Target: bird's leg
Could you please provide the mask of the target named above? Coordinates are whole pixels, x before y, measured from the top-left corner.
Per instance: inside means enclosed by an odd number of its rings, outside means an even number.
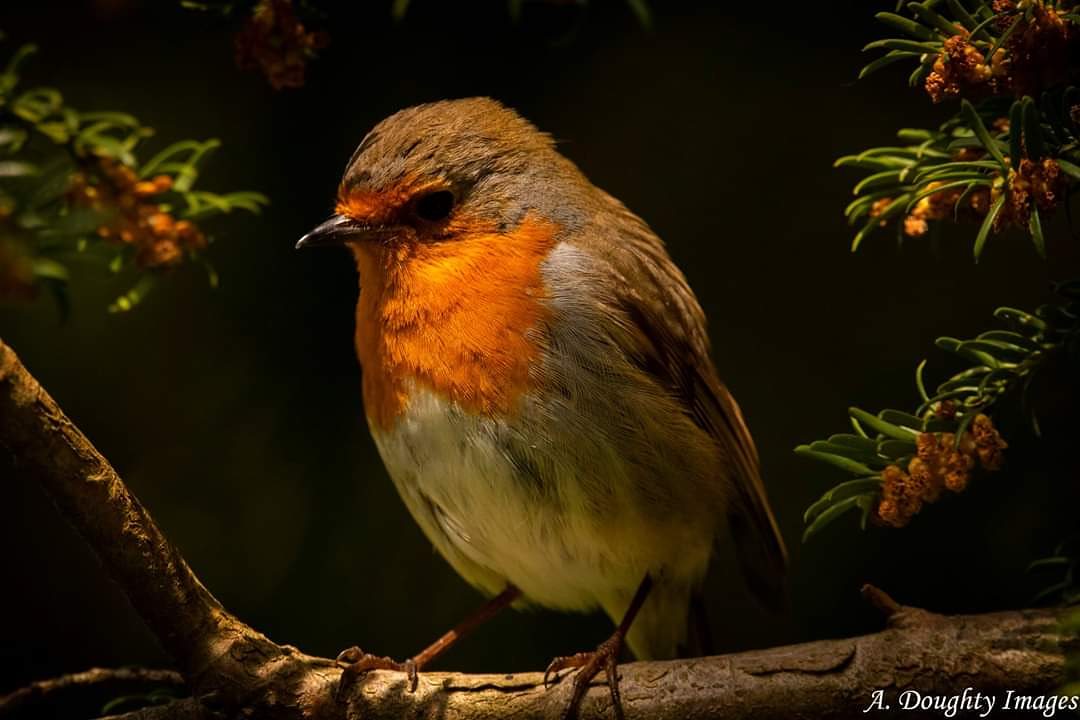
[[[509,585],[500,594],[492,598],[476,611],[413,657],[403,662],[399,662],[387,657],[376,656],[363,651],[355,646],[342,651],[336,660],[344,665],[343,672],[338,690],[338,698],[345,697],[349,686],[360,676],[372,670],[392,670],[406,673],[409,679],[410,692],[416,691],[418,683],[418,672],[424,667],[454,644],[457,640],[467,635],[520,597],[521,591],[513,585]]]
[[[615,632],[592,652],[582,652],[571,656],[557,657],[550,663],[545,671],[543,682],[547,687],[549,676],[562,670],[569,668],[581,668],[574,679],[571,699],[562,716],[562,720],[574,718],[592,680],[601,670],[605,670],[608,687],[611,693],[614,714],[618,720],[623,720],[623,713],[618,685],[617,662],[626,635],[652,587],[652,578],[647,574],[642,581]]]

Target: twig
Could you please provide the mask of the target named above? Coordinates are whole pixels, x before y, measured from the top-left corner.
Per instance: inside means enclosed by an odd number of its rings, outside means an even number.
[[[194,699],[187,698],[159,706],[145,708],[117,715],[109,715],[98,720],[220,720]]]
[[[135,668],[93,668],[85,671],[36,682],[0,698],[0,718],[7,718],[32,713],[37,716],[68,714],[74,716],[73,705],[86,708],[98,713],[108,701],[121,696],[134,694],[160,688],[167,688],[180,691],[184,688],[185,682],[180,674],[170,670]]]
[[[872,605],[881,612],[885,619],[889,619],[901,610],[901,606],[895,600],[882,590],[871,584],[865,584],[861,589],[862,596]]]

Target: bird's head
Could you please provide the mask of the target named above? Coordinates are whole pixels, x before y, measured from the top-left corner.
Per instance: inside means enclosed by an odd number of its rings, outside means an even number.
[[[297,248],[321,245],[348,245],[357,253],[370,248],[453,242],[478,234],[503,234],[512,239],[513,230],[530,214],[563,227],[575,223],[576,210],[568,195],[588,186],[575,167],[556,152],[552,139],[510,109],[489,98],[470,98],[426,104],[402,110],[379,123],[361,142],[349,162],[339,188],[334,216],[298,241]]]

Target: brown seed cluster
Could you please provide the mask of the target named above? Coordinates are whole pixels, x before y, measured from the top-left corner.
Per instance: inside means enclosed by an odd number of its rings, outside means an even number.
[[[1044,214],[1053,211],[1065,197],[1067,180],[1057,161],[1051,158],[1044,158],[1038,162],[1023,158],[1018,170],[1010,170],[1006,180],[999,175],[991,188],[979,187],[965,194],[963,188],[947,188],[921,198],[903,220],[904,234],[919,238],[929,230],[929,222],[953,218],[975,220],[985,217],[991,205],[1005,192],[1007,198],[994,222],[993,229],[996,233],[1010,226],[1026,228],[1034,207]],[[891,197],[876,200],[870,211],[870,217],[878,217],[892,202]],[[927,190],[943,186],[942,181],[927,184]]]
[[[1067,79],[1068,58],[1076,46],[1080,33],[1065,19],[1067,9],[1050,6],[1045,0],[995,0],[992,7],[998,16],[995,21],[997,33],[1004,33],[1020,18],[1017,25],[1001,47],[988,59],[971,41],[967,30],[958,26],[956,35],[948,38],[925,81],[925,90],[935,103],[951,98],[964,97],[974,100],[990,95],[1035,96],[1043,90]],[[1030,20],[1023,15],[1029,8],[1031,12]]]
[[[925,90],[935,103],[958,96],[977,97],[992,94],[996,91],[997,79],[991,66],[987,63],[984,55],[969,41],[967,31],[963,29],[960,33],[945,40],[942,51],[933,66],[925,81]],[[999,49],[995,56],[1003,52]]]
[[[327,46],[328,38],[325,33],[308,31],[296,16],[293,0],[260,0],[235,38],[235,56],[237,65],[244,70],[256,69],[261,71],[275,90],[290,87],[300,87],[304,84],[306,64],[314,55],[317,50]]]
[[[949,219],[954,216],[963,218],[980,217],[985,215],[989,206],[989,192],[983,187],[968,193],[961,204],[963,192],[961,188],[952,187],[933,193],[920,199],[904,219],[904,234],[915,238],[923,235],[929,230],[929,221]],[[927,185],[927,190],[943,186],[945,182],[932,182]]]
[[[159,175],[149,180],[139,180],[130,167],[106,158],[97,160],[97,172],[79,172],[73,176],[68,193],[70,201],[77,206],[90,208],[103,214],[107,219],[96,230],[98,236],[104,241],[133,248],[135,265],[142,269],[155,269],[173,266],[182,261],[186,251],[197,251],[206,247],[207,241],[201,230],[190,221],[177,219],[161,207],[158,196],[172,189],[173,181],[169,175]]]
[[[933,409],[933,416],[938,419],[950,421],[954,420],[958,411],[958,407],[955,401],[950,399],[942,401],[936,404]]]
[[[976,452],[981,466],[985,469],[991,471],[999,470],[1004,465],[1004,451],[1008,446],[995,427],[989,417],[979,414],[974,418],[971,428],[971,432],[974,440]]]
[[[1007,181],[1008,189],[1006,200],[994,223],[995,231],[1011,225],[1026,227],[1031,215],[1033,206],[1044,212],[1052,211],[1065,195],[1066,187],[1065,177],[1056,161],[1050,158],[1043,158],[1039,163],[1025,158],[1021,160],[1019,170],[1010,170]],[[995,200],[1003,191],[1001,187],[995,186],[991,195]]]
[[[882,495],[875,512],[875,520],[882,524],[897,528],[905,526],[924,504],[936,502],[946,490],[956,493],[962,492],[967,486],[976,463],[986,470],[993,471],[1001,468],[1007,446],[987,415],[979,414],[973,419],[970,431],[964,433],[958,442],[954,433],[920,433],[916,439],[916,456],[911,459],[906,470],[897,465],[889,465],[881,473]]]
[[[894,201],[894,198],[879,198],[872,203],[869,213],[870,218],[875,218],[879,217],[891,206]],[[886,225],[886,221],[882,220],[879,224],[883,227]]]
[[[1044,90],[1068,79],[1069,56],[1077,49],[1080,31],[1064,17],[1070,10],[1064,7],[1052,7],[1044,0],[995,0],[992,7],[1000,16],[997,21],[1000,31],[1004,32],[1015,18],[1009,13],[1022,12],[1030,6],[1031,20],[1023,19],[1004,44],[1000,73],[1004,80],[1001,91],[1020,97],[1027,95],[1036,96]],[[1054,3],[1060,6],[1070,3]]]

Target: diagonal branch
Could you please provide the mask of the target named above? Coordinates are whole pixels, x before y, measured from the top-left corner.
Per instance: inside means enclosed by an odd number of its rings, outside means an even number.
[[[202,720],[214,714],[279,719],[344,718],[348,720],[433,717],[449,720],[552,718],[560,715],[568,698],[569,682],[544,691],[539,673],[504,675],[422,674],[418,691],[409,694],[404,675],[378,671],[353,686],[340,702],[335,696],[342,670],[333,661],[306,655],[292,647],[277,645],[224,610],[199,581],[110,466],[20,363],[14,352],[0,340],[0,444],[12,452],[19,472],[36,480],[93,549],[168,652],[193,693],[193,698],[124,715],[125,720]],[[947,694],[972,685],[985,693],[1041,693],[1058,686],[1064,677],[1064,649],[1069,640],[1059,631],[1059,610],[1036,610],[949,617],[900,606],[876,589],[863,592],[890,617],[886,631],[851,639],[830,640],[694,660],[633,663],[620,667],[623,703],[628,717],[756,719],[802,717],[847,718],[867,708],[874,690],[888,690],[892,702],[899,687]],[[611,717],[610,699],[603,687],[597,687],[582,704],[582,717]],[[0,699],[0,718],[9,715],[10,696]]]
[[[13,454],[17,469],[37,481],[65,517],[88,542],[112,578],[120,585],[142,618],[185,675],[197,674],[213,659],[215,641],[230,626],[238,624],[200,582],[106,460],[28,372],[11,349],[0,340],[0,442]]]

